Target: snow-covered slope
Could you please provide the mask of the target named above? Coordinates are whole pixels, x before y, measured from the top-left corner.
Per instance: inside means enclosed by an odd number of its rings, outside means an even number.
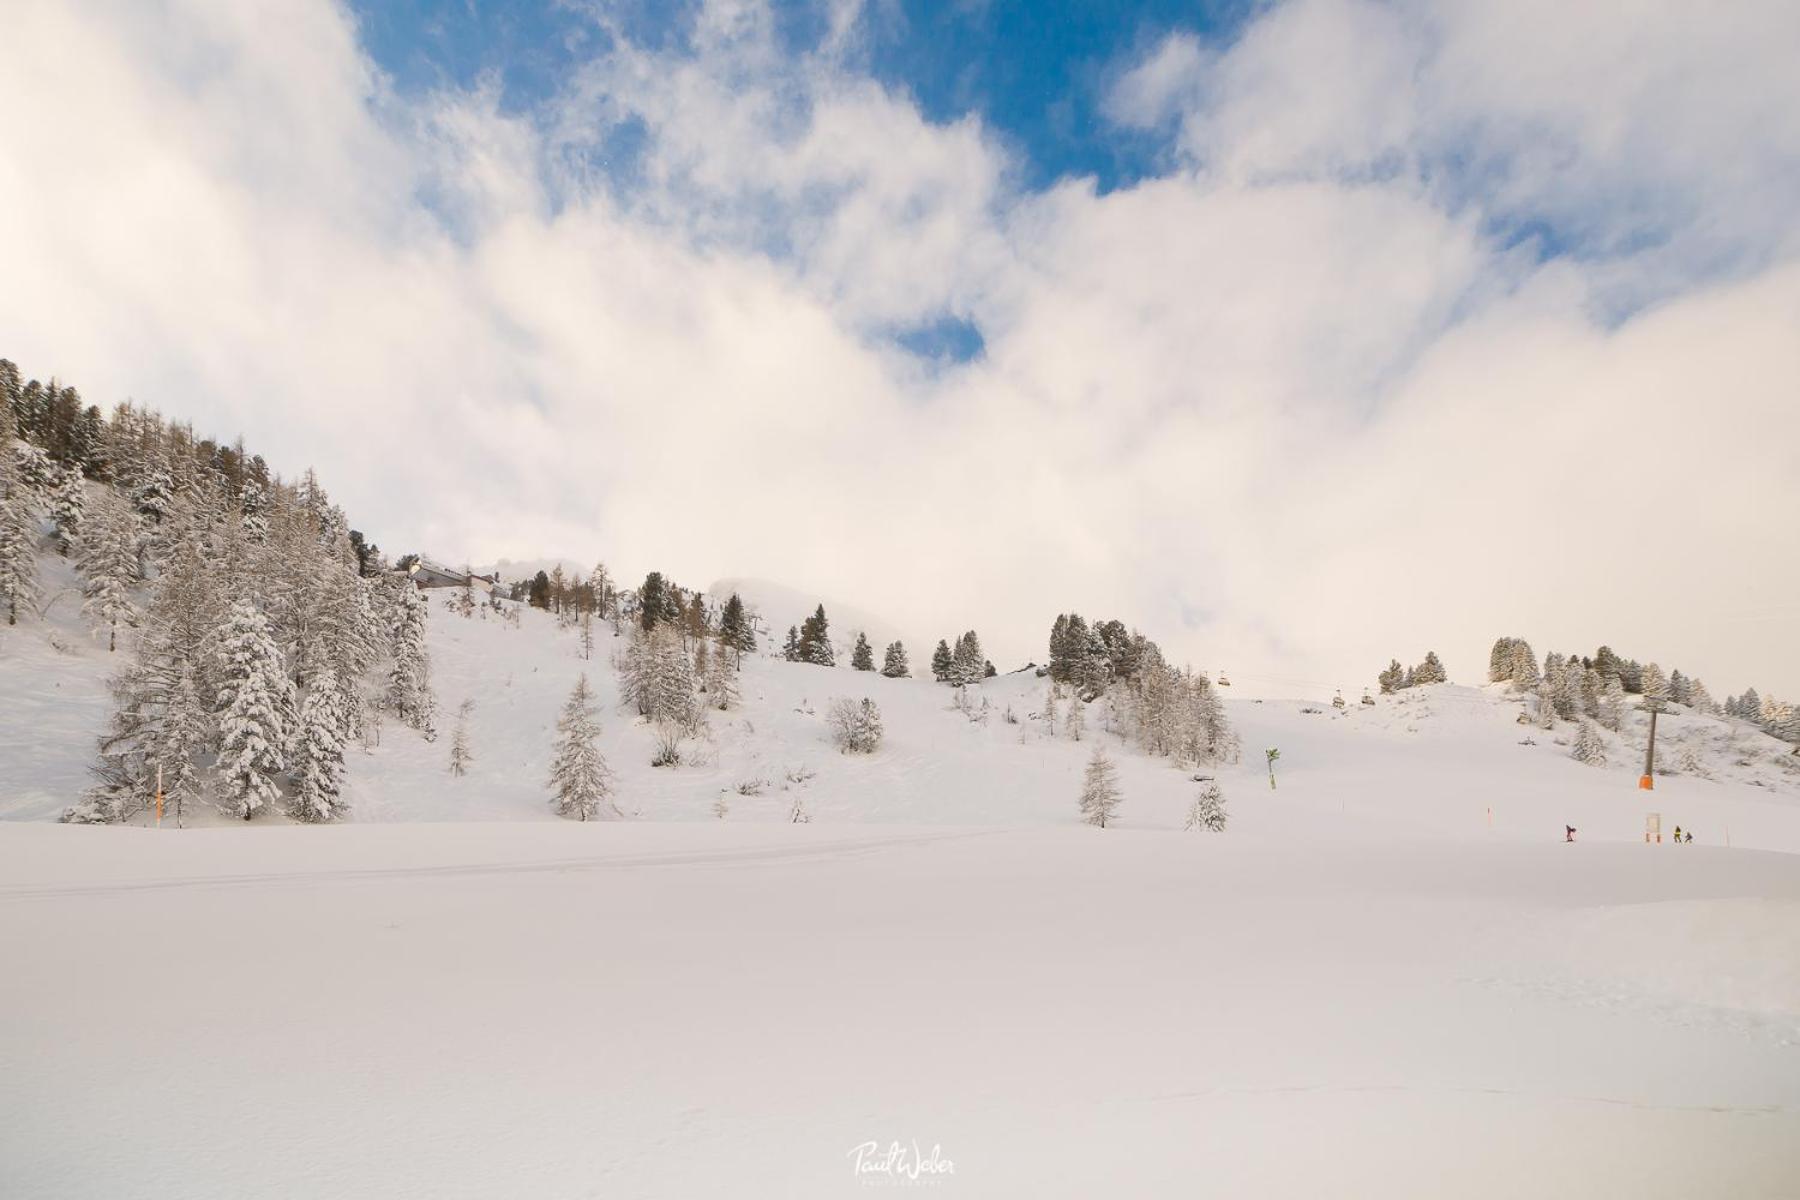
[[[71,596],[0,641],[0,937],[0,1196],[839,1196],[856,1188],[857,1148],[897,1143],[954,1164],[943,1187],[979,1196],[1229,1196],[1787,1197],[1800,1169],[1800,759],[1745,725],[1674,712],[1658,730],[1671,764],[1689,742],[1710,775],[1671,774],[1639,792],[1639,714],[1597,768],[1569,758],[1570,732],[1518,724],[1521,702],[1498,689],[1431,686],[1340,711],[1299,701],[1229,699],[1244,758],[1217,769],[1232,819],[1224,835],[1180,831],[1195,781],[1118,743],[1098,702],[1079,745],[1039,721],[1047,683],[1030,672],[985,681],[962,712],[939,684],[749,657],[741,702],[675,767],[651,767],[652,733],[621,707],[609,628],[592,656],[546,613],[460,618],[437,596],[429,630],[441,735],[433,742],[389,719],[376,745],[349,754],[350,822],[325,829],[191,814],[196,830],[66,827],[44,821],[83,786],[114,662],[81,627]],[[595,684],[624,820],[580,825],[552,818],[544,785],[555,715],[578,674]],[[1077,824],[1076,795],[1094,741],[1113,745],[1125,802],[1105,832]],[[888,735],[874,755],[837,754],[822,719],[833,696],[875,699]],[[473,767],[449,774],[450,728],[467,698]],[[1645,812],[1696,831],[1697,845],[1643,844]],[[47,563],[47,597],[71,585],[65,565]],[[1271,789],[1264,750],[1281,750]]]
[[[1092,704],[1081,745],[1040,721],[1047,684],[1031,672],[1002,675],[971,689],[974,712],[957,711],[951,690],[926,680],[786,663],[765,652],[744,660],[740,708],[712,713],[709,735],[690,744],[682,766],[652,768],[652,732],[621,705],[613,656],[624,643],[601,624],[593,659],[583,660],[577,634],[527,607],[516,625],[493,616],[457,617],[436,593],[430,632],[440,737],[432,743],[389,719],[377,745],[350,751],[347,792],[354,821],[550,820],[544,784],[557,712],[579,673],[589,675],[604,719],[602,742],[626,815],[645,820],[713,820],[722,796],[729,821],[786,821],[797,799],[815,821],[944,824],[1064,824],[1073,822],[1080,775],[1095,739],[1114,746],[1126,799],[1120,819],[1134,829],[1180,829],[1195,788],[1188,774],[1129,750],[1108,733],[1107,705]],[[1661,719],[1658,760],[1676,767],[1690,744],[1710,776],[1660,775],[1654,794],[1636,791],[1644,716],[1634,713],[1624,736],[1609,735],[1609,766],[1588,767],[1568,757],[1569,725],[1551,733],[1515,723],[1522,705],[1503,691],[1439,685],[1340,710],[1296,701],[1228,699],[1228,712],[1244,743],[1243,761],[1218,768],[1237,829],[1305,836],[1393,837],[1411,833],[1541,840],[1575,824],[1585,839],[1641,840],[1646,810],[1715,842],[1800,852],[1800,760],[1783,744],[1739,722],[1675,713]],[[0,817],[50,819],[82,789],[107,709],[106,674],[119,663],[83,628],[68,564],[45,558],[48,619],[9,629],[0,641],[0,688],[9,709],[0,724]],[[837,696],[875,699],[887,726],[883,747],[873,755],[842,756],[830,744],[823,714]],[[448,773],[449,732],[466,698],[474,765],[462,779]],[[1278,747],[1277,790],[1269,789],[1263,750]],[[746,587],[753,603],[774,604],[783,590]],[[833,629],[849,628],[854,617],[838,613]]]

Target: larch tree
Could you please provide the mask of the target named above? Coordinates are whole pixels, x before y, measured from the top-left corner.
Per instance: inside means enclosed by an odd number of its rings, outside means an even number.
[[[468,768],[473,763],[473,756],[469,743],[468,720],[474,705],[473,700],[466,698],[458,708],[456,721],[454,725],[449,757],[449,765],[452,775],[459,778],[465,776]]]
[[[402,584],[395,609],[391,634],[392,665],[389,676],[389,702],[404,723],[421,732],[428,741],[435,739],[435,702],[430,684],[430,664],[426,641],[428,602],[409,581]]]
[[[582,674],[566,702],[557,724],[557,734],[549,782],[555,810],[560,816],[581,821],[593,820],[603,815],[620,816],[612,797],[612,776],[598,747],[599,720],[591,698],[587,677]]]
[[[1122,799],[1117,780],[1117,768],[1102,745],[1096,747],[1085,770],[1079,802],[1080,811],[1085,822],[1104,829],[1112,818]]]
[[[139,527],[136,514],[107,492],[90,521],[77,566],[83,575],[83,608],[97,630],[106,630],[106,652],[119,650],[119,629],[137,625],[137,606],[132,595],[139,582]]]
[[[1069,707],[1064,723],[1065,732],[1071,741],[1080,742],[1084,737],[1086,728],[1085,705],[1079,696],[1071,696]]]

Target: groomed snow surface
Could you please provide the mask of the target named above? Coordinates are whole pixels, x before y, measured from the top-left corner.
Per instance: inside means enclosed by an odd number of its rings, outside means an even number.
[[[188,815],[204,828],[71,828],[42,821],[76,791],[104,710],[105,654],[55,620],[0,642],[0,813],[0,905],[0,1197],[831,1197],[908,1184],[913,1151],[954,1169],[916,1179],[942,1196],[1793,1197],[1800,1191],[1800,798],[1774,744],[1738,726],[1677,713],[1661,722],[1659,745],[1696,744],[1713,779],[1671,775],[1641,794],[1633,749],[1615,737],[1609,768],[1582,766],[1500,692],[1442,685],[1341,713],[1293,701],[1231,702],[1245,759],[1219,772],[1232,817],[1225,834],[1184,833],[1188,775],[1114,745],[1125,799],[1114,829],[1076,824],[1080,772],[1105,716],[1093,710],[1080,746],[1033,723],[1045,683],[1029,673],[987,681],[985,724],[953,710],[943,687],[755,659],[745,666],[745,702],[681,768],[650,768],[651,734],[619,710],[609,637],[591,662],[544,616],[468,622],[433,606],[441,737],[431,744],[389,721],[378,751],[351,754],[352,824],[319,828]],[[596,683],[624,820],[581,825],[550,818],[542,783],[555,713],[579,670]],[[833,695],[876,698],[889,736],[875,756],[841,757],[829,747],[822,716]],[[448,728],[466,695],[475,765],[466,779],[447,774]],[[1645,811],[1697,831],[1695,845],[1644,844]],[[1261,757],[1282,750],[1272,791]]]

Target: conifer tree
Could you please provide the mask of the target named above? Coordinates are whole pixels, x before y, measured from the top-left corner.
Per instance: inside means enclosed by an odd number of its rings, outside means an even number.
[[[453,731],[449,762],[451,774],[459,778],[465,776],[474,759],[469,744],[467,722],[473,707],[473,700],[466,698],[459,707]]]
[[[1571,753],[1576,760],[1592,766],[1604,766],[1606,762],[1606,752],[1605,741],[1596,723],[1582,719],[1576,741]]]
[[[1104,745],[1096,746],[1085,770],[1079,805],[1083,820],[1103,829],[1111,819],[1121,800],[1117,779],[1116,767],[1106,752]]]
[[[435,738],[435,702],[430,685],[430,666],[426,640],[428,603],[410,582],[403,582],[397,601],[391,633],[392,666],[389,677],[389,703],[403,722],[422,733],[428,742]]]
[[[865,633],[859,631],[853,651],[851,665],[853,669],[861,671],[874,671],[874,666],[872,650]]]
[[[1510,677],[1514,689],[1523,692],[1534,691],[1540,680],[1540,675],[1535,654],[1528,642],[1518,639],[1514,646]]]
[[[225,811],[246,820],[276,801],[278,794],[274,780],[286,767],[286,749],[291,732],[292,690],[266,618],[249,600],[240,600],[233,605],[220,647],[221,744],[219,762],[226,789]]]
[[[931,667],[935,682],[950,682],[953,668],[953,657],[951,649],[944,639],[940,639],[931,659]]]
[[[1653,662],[1642,668],[1640,676],[1645,702],[1660,711],[1669,699],[1669,690],[1668,681],[1659,665]]]
[[[958,638],[953,651],[950,680],[956,687],[983,680],[985,660],[977,634],[971,629]]]
[[[557,736],[549,782],[556,813],[567,818],[586,821],[605,815],[615,817],[620,815],[612,799],[611,774],[598,748],[599,720],[592,703],[586,676],[582,674],[570,695],[557,722]]]
[[[801,662],[801,651],[798,631],[795,626],[790,626],[783,650],[783,657],[786,662]]]
[[[1388,667],[1379,673],[1378,678],[1379,687],[1382,694],[1390,694],[1404,687],[1404,670],[1398,660],[1391,660]]]
[[[1041,717],[1044,723],[1046,733],[1053,739],[1056,735],[1059,714],[1055,683],[1053,679],[1047,686],[1045,699]]]
[[[37,595],[37,569],[36,554],[38,511],[38,499],[13,466],[10,455],[0,451],[0,608],[4,608],[7,625],[16,625],[21,611],[28,611]]]
[[[1708,715],[1714,714],[1718,707],[1702,681],[1696,678],[1689,683],[1689,697],[1688,704],[1695,712]]]
[[[1085,705],[1079,697],[1071,697],[1068,711],[1065,721],[1065,732],[1071,741],[1080,742],[1085,734]]]
[[[1190,808],[1185,826],[1187,830],[1205,829],[1210,832],[1223,832],[1228,822],[1225,802],[1220,785],[1212,779],[1204,783]]]
[[[348,722],[348,700],[333,669],[325,667],[312,677],[299,717],[299,732],[295,754],[298,779],[287,814],[297,821],[317,823],[338,819],[347,810],[341,796],[344,761],[344,730]]]
[[[1613,674],[1605,678],[1599,700],[1597,718],[1600,724],[1616,733],[1623,728],[1627,703],[1625,693],[1617,675]]]
[[[670,620],[671,611],[675,604],[668,585],[660,572],[653,571],[647,575],[639,591],[639,620],[642,628],[647,632],[653,630],[658,623]]]
[[[884,661],[881,673],[887,678],[909,678],[909,664],[903,643],[897,640],[887,646],[884,655]]]
[[[50,514],[59,551],[65,558],[80,538],[85,510],[85,490],[81,473],[77,467],[69,466],[59,471],[51,500]]]
[[[735,652],[737,665],[741,667],[742,655],[755,650],[755,637],[740,597],[735,591],[727,600],[721,612],[719,632],[721,643]]]
[[[798,654],[800,661],[820,666],[830,667],[835,666],[835,653],[830,639],[828,621],[822,604],[817,607],[814,614],[803,622],[800,631],[798,646]]]
[[[728,711],[735,706],[739,698],[739,689],[736,670],[727,658],[725,649],[721,648],[719,652],[713,654],[709,657],[705,677],[706,692],[711,706],[720,711]]]
[[[1546,676],[1539,684],[1535,697],[1535,722],[1541,729],[1554,729],[1556,717],[1555,700],[1555,690],[1550,678]]]
[[[199,674],[193,663],[184,661],[174,664],[174,681],[164,694],[162,710],[146,741],[148,765],[160,768],[165,807],[171,810],[178,827],[183,826],[188,803],[199,799],[201,780],[196,758],[206,749],[214,726],[204,708],[197,679]]]

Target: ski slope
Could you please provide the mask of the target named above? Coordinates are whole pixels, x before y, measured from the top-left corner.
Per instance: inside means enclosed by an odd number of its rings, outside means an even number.
[[[1660,723],[1660,745],[1694,744],[1712,778],[1670,774],[1640,793],[1638,730],[1613,738],[1605,769],[1569,759],[1570,731],[1518,724],[1519,702],[1496,689],[1434,686],[1338,711],[1317,701],[1230,700],[1244,758],[1217,770],[1232,816],[1224,835],[1183,832],[1190,775],[1122,747],[1096,703],[1080,745],[1043,728],[1044,681],[1027,672],[984,682],[971,720],[938,684],[748,658],[742,700],[676,768],[651,768],[651,732],[620,709],[610,635],[584,660],[576,634],[529,610],[518,624],[449,614],[439,594],[430,631],[441,735],[434,743],[387,721],[378,746],[350,754],[351,822],[317,828],[186,813],[188,829],[64,827],[46,821],[78,786],[105,712],[106,654],[59,612],[0,641],[0,812],[0,1094],[0,1195],[40,1197],[845,1196],[890,1177],[855,1173],[858,1146],[936,1148],[941,1194],[977,1196],[1788,1197],[1800,1189],[1800,800],[1786,748],[1739,724],[1675,713]],[[551,817],[543,782],[557,709],[580,672],[596,685],[623,820],[578,824]],[[1076,823],[1079,777],[1095,740],[1111,740],[1124,795],[1117,825],[1102,832]],[[836,754],[822,716],[836,695],[875,698],[888,734],[873,756]],[[471,773],[448,774],[449,727],[470,697]],[[1645,811],[1697,831],[1695,845],[1644,844]],[[1262,750],[1282,750],[1271,789]]]

